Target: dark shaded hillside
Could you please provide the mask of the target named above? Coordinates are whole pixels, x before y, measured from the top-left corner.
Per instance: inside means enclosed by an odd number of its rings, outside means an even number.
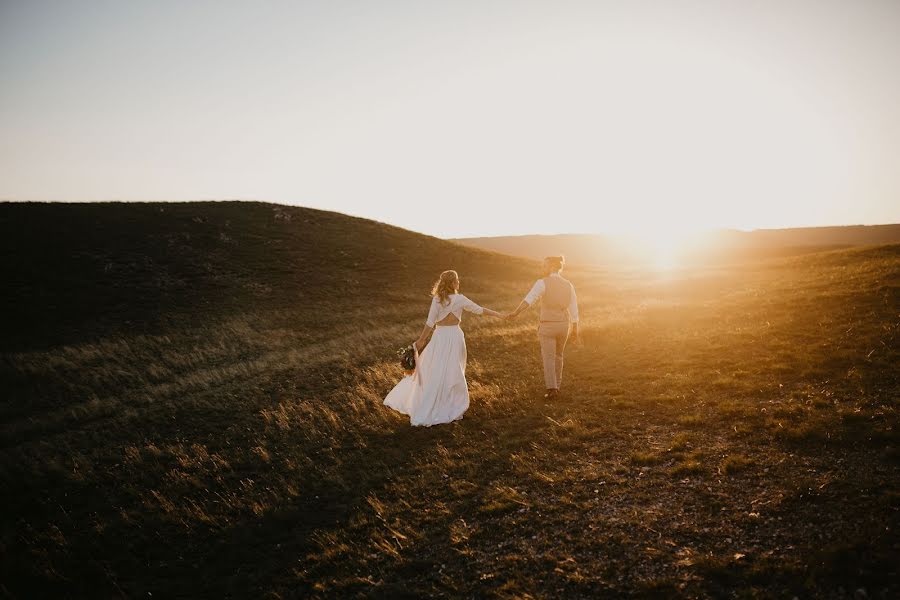
[[[683,265],[698,266],[768,259],[857,246],[900,243],[900,224],[895,225],[850,226],[759,230],[750,231],[718,230],[700,234],[678,249],[678,262]],[[620,266],[632,266],[654,261],[654,257],[645,253],[646,248],[623,238],[607,235],[561,234],[557,235],[538,235],[462,238],[454,240],[465,245],[535,259],[554,254],[565,254],[570,264]]]
[[[204,202],[200,203],[99,203],[85,204],[5,203],[0,206],[0,272],[4,288],[0,308],[1,350],[10,351],[93,339],[112,332],[153,333],[235,313],[250,305],[272,309],[298,310],[304,306],[319,313],[313,324],[325,328],[342,317],[321,309],[340,298],[343,311],[373,303],[375,309],[393,301],[407,301],[416,293],[424,299],[432,279],[443,269],[454,267],[467,277],[468,290],[476,292],[487,278],[509,279],[532,273],[534,268],[523,261],[469,248],[383,224],[327,211],[250,202]]]

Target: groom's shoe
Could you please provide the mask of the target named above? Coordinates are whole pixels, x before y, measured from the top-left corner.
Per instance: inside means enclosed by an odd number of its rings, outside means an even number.
[[[547,389],[546,394],[545,392],[544,398],[548,400],[554,399],[558,394],[558,390],[556,389]]]

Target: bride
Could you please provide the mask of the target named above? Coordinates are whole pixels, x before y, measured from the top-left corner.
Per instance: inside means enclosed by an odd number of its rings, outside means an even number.
[[[459,326],[464,309],[475,314],[503,318],[507,315],[479,306],[459,292],[459,278],[456,271],[450,270],[442,272],[432,290],[432,301],[425,327],[414,345],[417,352],[422,352],[417,357],[417,367],[413,374],[403,378],[385,398],[384,404],[410,417],[411,424],[415,426],[447,423],[460,419],[469,406],[469,395],[465,374],[467,355],[464,334]],[[426,347],[425,342],[433,330],[433,337]]]

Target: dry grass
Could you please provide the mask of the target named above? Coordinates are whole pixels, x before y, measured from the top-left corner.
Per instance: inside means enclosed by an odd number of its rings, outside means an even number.
[[[166,306],[169,324],[134,332],[124,323],[78,339],[67,333],[64,342],[11,346],[1,362],[7,399],[0,408],[0,479],[5,491],[0,589],[14,597],[88,596],[387,597],[587,597],[623,595],[674,597],[841,597],[863,587],[871,598],[900,593],[897,574],[898,476],[897,400],[900,395],[900,245],[659,276],[584,270],[571,273],[582,298],[584,346],[567,355],[565,397],[548,405],[540,400],[541,376],[533,322],[495,323],[466,319],[472,407],[461,422],[420,430],[380,404],[400,375],[392,350],[419,331],[422,303],[400,293],[373,312],[362,312],[351,294],[328,310],[338,316],[324,324],[320,305],[261,298],[205,313],[190,303]],[[511,307],[527,288],[529,273],[477,255],[447,254],[441,260],[459,259],[478,300],[499,308]],[[341,276],[366,283],[385,276],[378,268],[352,267],[352,255]],[[271,273],[250,278],[277,293],[282,266],[256,258]],[[266,211],[275,227],[295,226],[307,213]],[[439,242],[406,234],[403,247],[448,251]],[[232,221],[229,247],[248,243]],[[224,273],[223,283],[238,289],[249,280]],[[427,285],[431,272],[407,276]],[[342,240],[332,241],[325,253],[338,253]]]

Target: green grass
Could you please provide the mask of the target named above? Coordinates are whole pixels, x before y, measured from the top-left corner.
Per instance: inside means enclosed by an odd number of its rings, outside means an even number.
[[[545,404],[533,313],[511,324],[465,318],[472,407],[460,423],[420,430],[380,404],[401,373],[393,352],[418,334],[427,306],[427,287],[442,268],[458,268],[466,294],[496,309],[511,309],[528,289],[536,265],[336,214],[259,204],[0,206],[4,294],[0,470],[5,509],[0,532],[0,590],[12,597],[422,597],[589,597],[626,595],[672,597],[828,597],[865,588],[870,597],[897,595],[898,399],[900,395],[900,245],[865,248],[666,275],[586,269],[569,272],[582,302],[584,347],[568,351],[563,399]]]

